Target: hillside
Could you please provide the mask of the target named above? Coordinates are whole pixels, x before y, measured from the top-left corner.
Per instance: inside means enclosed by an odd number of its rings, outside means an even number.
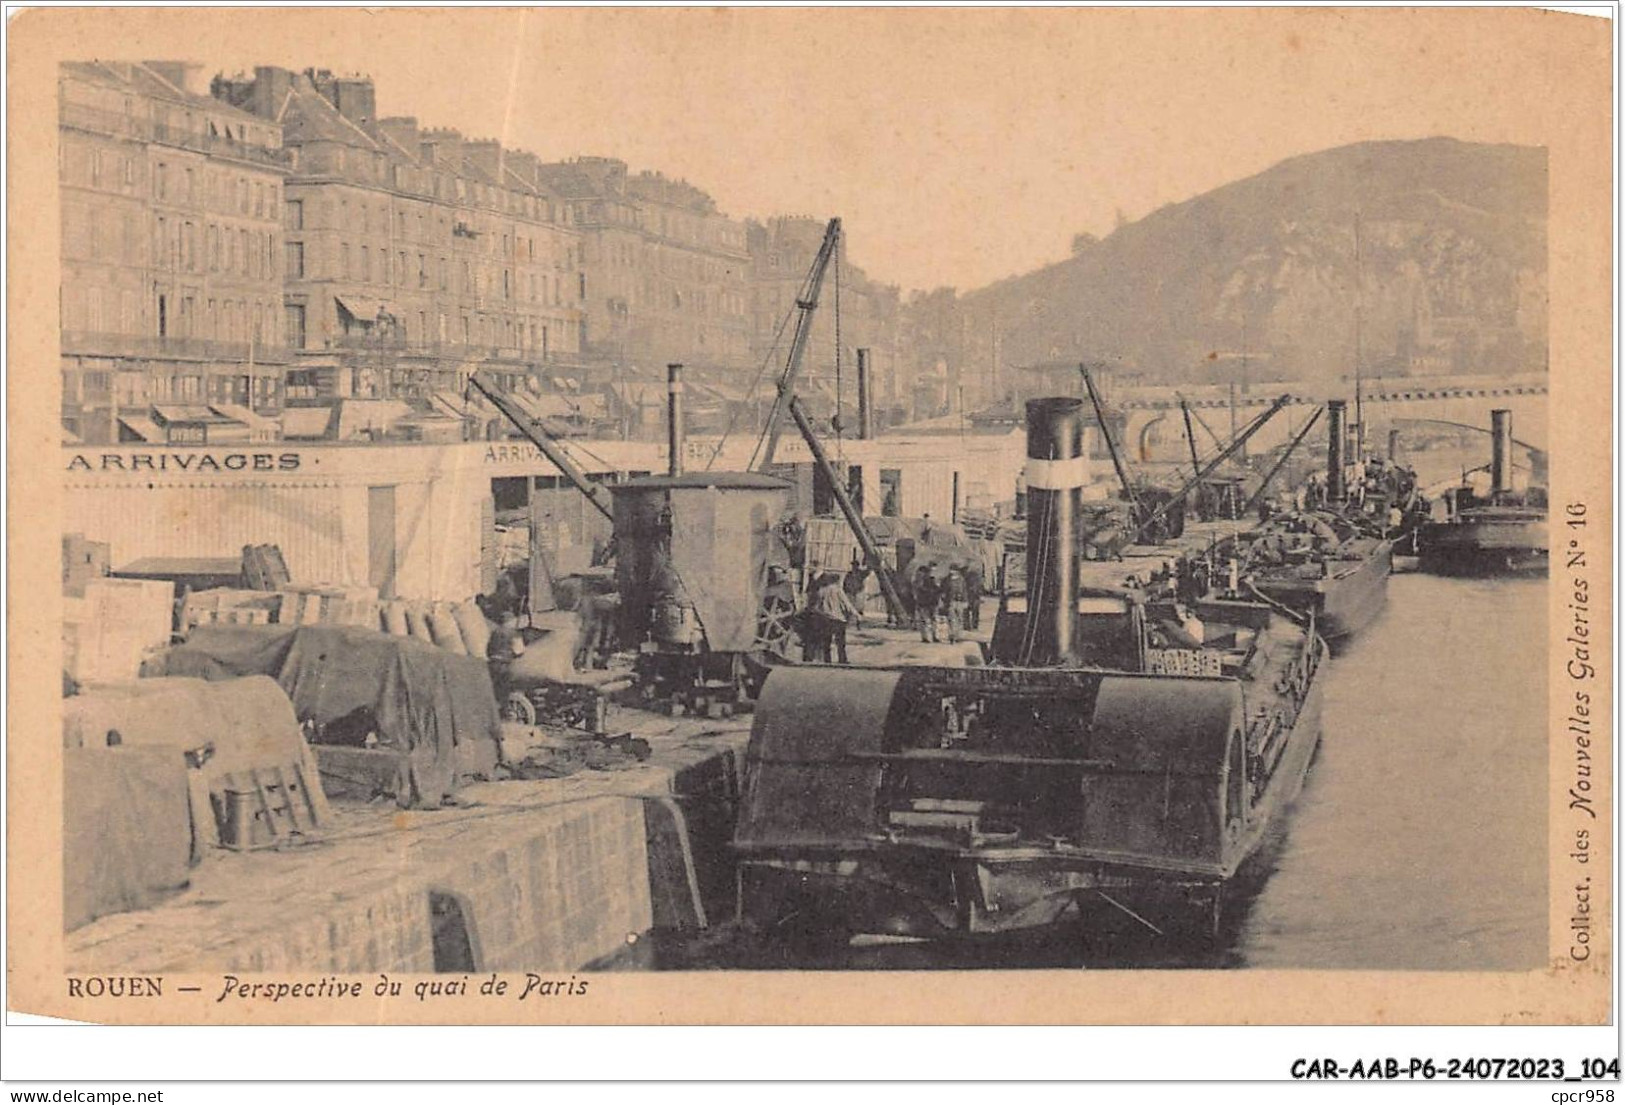
[[[1064,262],[966,294],[958,302],[965,366],[984,366],[996,358],[1003,367],[1087,356],[1167,381],[1221,380],[1239,371],[1244,350],[1250,378],[1319,378],[1352,372],[1355,344],[1356,273],[1363,277],[1362,343],[1368,372],[1524,371],[1544,366],[1546,333],[1546,155],[1543,149],[1437,139],[1361,143],[1298,157],[1185,202],[1168,205],[1098,241],[1086,238]],[[1356,212],[1360,229],[1360,266],[1355,264]]]

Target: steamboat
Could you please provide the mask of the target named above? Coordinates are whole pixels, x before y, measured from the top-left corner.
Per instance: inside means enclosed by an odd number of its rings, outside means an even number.
[[[878,933],[930,938],[1000,933],[1052,924],[1075,915],[1143,926],[1157,934],[1218,934],[1226,889],[1249,866],[1298,793],[1319,740],[1324,644],[1313,619],[1231,584],[1184,598],[1171,577],[1136,586],[1080,588],[1075,530],[1085,469],[1079,399],[1038,399],[1028,402],[1028,522],[1026,594],[1004,596],[986,666],[879,669],[782,667],[768,675],[755,713],[736,837],[741,914],[747,924],[826,937]]]
[[[1424,523],[1420,533],[1420,555],[1423,569],[1444,574],[1469,575],[1517,574],[1546,574],[1549,556],[1548,509],[1545,487],[1532,486],[1520,492],[1514,489],[1512,474],[1513,437],[1510,410],[1498,409],[1491,412],[1492,438],[1491,481],[1488,495],[1479,495],[1466,483],[1445,493],[1443,519]]]

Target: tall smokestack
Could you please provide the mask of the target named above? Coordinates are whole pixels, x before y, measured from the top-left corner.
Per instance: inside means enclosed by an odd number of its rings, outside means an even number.
[[[1511,411],[1507,409],[1496,409],[1491,411],[1492,452],[1491,471],[1493,494],[1511,493],[1512,489],[1512,432]]]
[[[1083,449],[1082,399],[1069,397],[1052,397],[1027,401],[1027,621],[1022,650],[1022,663],[1048,666],[1066,661],[1073,653],[1078,588],[1075,541],[1075,521],[1081,509],[1081,493],[1087,465]]]
[[[1342,502],[1346,495],[1344,476],[1344,460],[1347,435],[1346,414],[1346,401],[1339,399],[1331,399],[1327,401],[1328,424],[1327,478],[1326,490],[1328,502]]]
[[[683,391],[682,378],[683,364],[672,363],[667,365],[668,375],[668,426],[669,474],[673,477],[681,476],[684,471],[684,433],[682,395]]]
[[[858,348],[857,355],[858,416],[859,421],[858,434],[860,440],[869,440],[873,437],[872,416],[872,402],[870,372],[870,350],[866,348]]]

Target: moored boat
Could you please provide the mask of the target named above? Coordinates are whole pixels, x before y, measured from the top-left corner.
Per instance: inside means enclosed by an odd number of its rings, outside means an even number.
[[[1496,410],[1492,412],[1492,455],[1489,492],[1483,496],[1465,484],[1446,493],[1443,503],[1444,518],[1424,523],[1418,536],[1422,568],[1443,574],[1475,575],[1498,574],[1543,574],[1548,570],[1549,550],[1547,490],[1538,486],[1514,490],[1512,475],[1512,432],[1510,411]]]
[[[1241,571],[1261,593],[1305,615],[1313,614],[1321,634],[1336,649],[1373,620],[1386,603],[1388,579],[1392,571],[1394,542],[1387,538],[1360,533],[1335,514],[1318,512],[1274,518],[1252,541],[1244,553]]]
[[[928,937],[1006,932],[1104,912],[1159,933],[1217,931],[1225,887],[1248,866],[1301,787],[1320,736],[1321,670],[1327,647],[1312,623],[1267,600],[1231,591],[1181,602],[1175,581],[1079,593],[1072,537],[1082,447],[1075,400],[1029,403],[1027,593],[1004,598],[986,667],[951,668],[774,670],[756,708],[736,837],[742,912],[751,923],[831,935],[866,932]]]

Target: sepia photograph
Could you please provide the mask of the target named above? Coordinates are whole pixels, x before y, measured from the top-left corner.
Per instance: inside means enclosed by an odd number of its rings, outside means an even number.
[[[85,1021],[192,1023],[976,1021],[963,998],[932,1008],[936,987],[996,978],[1033,1002],[988,1018],[1069,1023],[1600,1023],[1609,1017],[1613,962],[1610,21],[1530,9],[82,9],[23,13],[11,26],[10,158],[37,177],[10,198],[12,564],[12,702],[38,725],[9,733],[12,1009]],[[715,1005],[654,1005],[699,976]],[[909,977],[873,1006],[854,983]]]

